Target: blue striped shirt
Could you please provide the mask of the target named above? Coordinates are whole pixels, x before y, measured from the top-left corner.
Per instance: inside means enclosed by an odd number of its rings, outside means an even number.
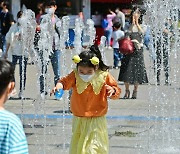
[[[6,110],[0,110],[0,154],[28,154],[28,149],[26,137],[23,129],[22,124],[19,118],[14,114]]]

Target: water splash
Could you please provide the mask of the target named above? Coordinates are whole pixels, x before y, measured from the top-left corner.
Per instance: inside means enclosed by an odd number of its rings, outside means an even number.
[[[103,62],[107,65],[107,61],[105,53],[105,47],[106,37],[104,36],[102,36],[100,42],[99,48],[101,52]]]
[[[48,66],[48,64],[50,60],[50,56],[52,52],[53,40],[54,28],[51,19],[51,14],[46,14],[41,17],[40,30],[40,31],[38,34],[38,40],[36,49],[34,51],[35,56],[34,61],[36,65],[36,67],[38,71],[37,75],[38,79],[38,90],[39,92],[36,99],[33,102],[35,114],[34,125],[41,125],[43,128],[43,142],[41,143],[38,135],[36,135],[36,139],[37,143],[36,142],[37,153],[40,153],[41,150],[44,154],[46,150],[46,124],[47,126],[46,117],[46,106],[45,108],[46,102],[45,96],[47,89],[48,85],[49,87],[47,80],[48,76],[47,72]],[[37,118],[39,114],[40,114],[44,115],[43,119],[39,119]],[[40,84],[43,84],[43,92],[39,90]],[[43,77],[42,83],[40,83],[40,78],[42,79]]]
[[[82,46],[82,37],[84,25],[82,19],[80,18],[76,18],[75,21],[75,30],[74,28],[75,35],[75,39],[74,43],[75,47],[74,45],[75,49],[75,54],[79,54],[81,52]]]
[[[24,40],[23,45],[23,51],[27,53],[31,58],[34,63],[37,70],[37,87],[38,91],[37,96],[32,102],[32,105],[34,109],[34,113],[35,117],[30,123],[28,120],[28,124],[33,128],[33,132],[35,135],[35,145],[36,153],[46,153],[47,147],[47,133],[49,133],[47,128],[46,109],[47,100],[45,94],[46,90],[48,93],[48,87],[50,87],[50,83],[47,78],[52,79],[48,73],[48,66],[52,52],[54,29],[51,19],[51,14],[46,14],[41,17],[40,31],[36,33],[36,27],[35,14],[30,10],[25,9],[22,18],[22,26],[21,30],[23,39]],[[71,50],[70,57],[67,56],[66,46],[65,42],[67,42],[69,38],[69,22],[70,20],[68,16],[64,16],[61,20],[56,23],[60,36],[60,42],[61,62],[61,75],[63,76],[69,73],[69,66],[67,66],[67,61],[71,60],[73,50]],[[58,137],[63,140],[63,148],[62,146],[63,153],[66,152],[67,144],[67,139],[65,135],[65,130],[67,129],[65,123],[65,119],[67,106],[69,101],[69,93],[65,92],[63,99],[63,113],[63,118],[57,120],[57,132],[60,130],[64,131],[63,136]],[[82,46],[81,40],[83,29],[84,31],[84,25],[82,21],[81,22],[78,17],[76,20],[76,26],[75,33],[76,31],[75,44],[75,48],[76,52],[80,53]],[[90,39],[89,38],[88,46],[92,45],[95,38],[95,31],[94,24],[92,20],[88,20],[87,29],[87,35]],[[39,88],[40,86],[40,80],[39,82],[40,77],[44,78],[43,82],[44,88],[44,92],[42,96]],[[41,136],[35,126],[40,126],[42,129],[42,136]],[[23,116],[24,108],[22,102],[22,107],[21,111]],[[43,115],[40,120],[39,115]],[[37,35],[38,38],[33,37]],[[70,67],[73,68],[72,64]],[[34,45],[35,41],[37,43]]]
[[[21,19],[20,26],[20,32],[22,43],[22,55],[25,55],[28,57],[33,57],[33,51],[34,45],[33,43],[35,31],[36,25],[35,15],[34,12],[28,9],[25,9],[23,12]],[[24,107],[24,88],[25,90],[24,83],[25,82],[24,75],[24,62],[22,62],[22,82],[22,91],[20,92],[21,94],[21,111],[22,111],[21,115],[21,119],[23,122],[23,116],[22,118]],[[23,56],[23,61],[25,61],[25,57]]]
[[[62,17],[62,19],[61,24],[59,21],[59,25],[61,26],[58,26],[62,29],[59,30],[60,34],[60,50],[63,51],[65,50],[65,42],[68,41],[69,37],[69,26],[70,18],[67,16],[66,16]]]
[[[70,60],[68,59],[72,57],[67,57],[67,52],[66,54],[67,50],[66,52],[65,42],[68,42],[69,36],[69,26],[70,18],[68,16],[65,16],[62,18],[62,22],[60,36],[60,48],[62,55],[61,61],[62,59],[61,68],[62,71],[61,72],[62,76],[64,76],[68,74],[69,73],[68,70],[67,61],[68,61]],[[62,99],[63,103],[63,117],[61,122],[58,120],[59,121],[56,121],[62,123],[62,127],[60,128],[62,128],[63,136],[61,136],[62,140],[63,140],[62,151],[64,154],[66,151],[66,144],[67,140],[65,134],[65,127],[66,129],[65,120],[65,114],[66,116],[65,112],[68,100],[68,95],[67,91],[65,91],[63,97],[63,101]]]
[[[87,46],[91,47],[90,46],[94,44],[95,37],[96,35],[96,31],[94,25],[94,23],[92,19],[87,19],[87,34],[89,37],[89,41],[87,45]]]
[[[179,55],[178,48],[180,45],[179,38],[178,19],[178,15],[180,7],[179,8],[178,0],[155,0],[157,1],[151,0],[146,0],[146,7],[147,11],[146,13],[148,17],[147,24],[151,26],[152,32],[152,39],[153,37],[152,43],[154,46],[155,53],[156,55],[154,60],[151,65],[154,67],[154,72],[153,76],[155,76],[154,82],[157,86],[151,86],[149,90],[149,116],[155,115],[157,119],[156,119],[154,123],[154,127],[150,131],[148,136],[149,148],[149,153],[155,153],[153,154],[162,153],[179,153],[180,149],[178,144],[179,134],[179,130],[178,125],[176,120],[171,120],[177,118],[178,114],[178,108],[180,100],[179,97],[179,92],[178,88],[180,84],[178,76],[180,76],[179,71],[180,62],[179,61]],[[169,72],[168,82],[166,85],[162,84],[166,81],[166,79],[163,71],[165,68],[165,74]],[[157,75],[161,70],[161,74],[159,84],[157,81]],[[160,67],[158,62],[159,56],[163,58]],[[160,55],[157,55],[157,47],[159,46]],[[165,60],[167,60],[167,66],[163,65]],[[162,121],[157,120],[159,117],[163,117]],[[168,33],[165,35],[165,28]],[[165,58],[164,54],[168,54]],[[160,84],[160,86],[157,85]]]

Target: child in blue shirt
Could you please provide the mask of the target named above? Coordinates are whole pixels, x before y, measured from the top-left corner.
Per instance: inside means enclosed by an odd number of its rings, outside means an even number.
[[[14,114],[4,109],[4,105],[8,98],[8,97],[14,88],[15,87],[14,76],[14,68],[12,64],[9,61],[0,59],[0,154],[28,154],[28,149],[26,137],[23,129],[22,124],[19,118]]]
[[[119,43],[118,43],[120,39],[122,39],[124,37],[124,33],[121,29],[121,23],[117,22],[116,21],[113,25],[114,30],[112,36],[113,40],[113,44],[112,48],[113,46],[114,56],[114,68],[117,69],[118,69],[118,66],[119,60],[120,62],[123,56],[120,52],[119,49]]]

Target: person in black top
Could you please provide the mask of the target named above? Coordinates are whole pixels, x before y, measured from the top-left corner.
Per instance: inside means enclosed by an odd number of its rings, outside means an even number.
[[[3,52],[7,51],[6,50],[6,44],[5,37],[10,28],[13,23],[14,25],[14,20],[13,16],[9,11],[9,3],[8,1],[4,1],[3,3],[2,1],[2,10],[0,14],[1,30],[2,40],[3,48]]]
[[[5,1],[1,0],[0,1],[0,13],[2,10],[3,2]]]

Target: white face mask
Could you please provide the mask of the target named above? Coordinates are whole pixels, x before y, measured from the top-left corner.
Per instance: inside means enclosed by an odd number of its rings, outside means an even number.
[[[80,78],[85,82],[87,82],[91,81],[95,74],[96,73],[92,73],[94,74],[88,75],[79,74]]]
[[[45,12],[49,14],[54,14],[55,10],[52,8],[47,8],[46,7]]]

